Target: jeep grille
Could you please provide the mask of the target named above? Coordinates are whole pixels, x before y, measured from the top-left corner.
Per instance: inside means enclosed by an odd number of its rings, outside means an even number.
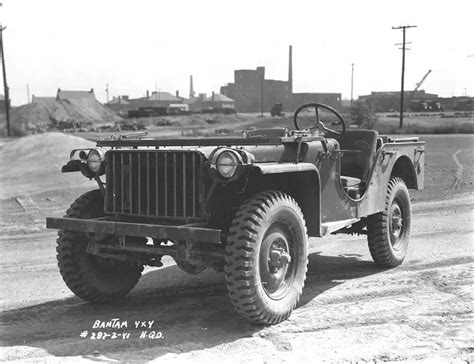
[[[202,166],[203,162],[201,153],[193,151],[133,150],[111,150],[106,153],[106,189],[105,212],[141,216],[172,218],[199,218],[203,216],[202,209]]]

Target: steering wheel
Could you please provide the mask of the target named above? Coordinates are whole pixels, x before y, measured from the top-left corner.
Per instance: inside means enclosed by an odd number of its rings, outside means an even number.
[[[341,115],[334,109],[324,104],[316,103],[309,103],[301,106],[295,111],[294,116],[294,124],[297,130],[302,130],[298,124],[298,114],[304,109],[310,107],[314,107],[316,116],[316,123],[313,127],[309,128],[310,132],[316,129],[319,129],[325,132],[331,133],[338,137],[345,133],[346,129],[345,123]],[[323,109],[327,110],[332,113],[341,121],[342,127],[342,131],[340,132],[334,130],[326,127],[323,123],[319,118],[319,109]]]

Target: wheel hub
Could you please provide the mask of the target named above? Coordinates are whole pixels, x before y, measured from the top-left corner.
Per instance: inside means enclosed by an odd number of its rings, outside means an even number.
[[[403,222],[402,213],[400,208],[397,203],[391,206],[390,221],[390,232],[397,240],[400,236],[402,231],[403,226]]]
[[[262,284],[264,289],[271,296],[278,296],[281,292],[285,290],[285,281],[292,259],[289,253],[289,243],[284,233],[280,231],[274,231],[267,235],[262,242],[262,245],[260,255],[260,271]]]
[[[278,239],[273,242],[269,252],[268,263],[270,273],[274,274],[278,272],[278,270],[283,268],[287,266],[291,261],[291,257],[281,246],[286,243],[280,240],[282,239]]]

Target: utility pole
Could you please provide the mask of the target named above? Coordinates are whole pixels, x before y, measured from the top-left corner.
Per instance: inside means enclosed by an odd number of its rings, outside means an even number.
[[[27,94],[28,105],[30,102],[30,95],[29,84],[26,84]]]
[[[9,108],[10,110],[9,88],[7,84],[6,72],[4,52],[3,35],[3,31],[7,28],[0,25],[0,54],[2,66],[2,70],[4,83],[4,88],[5,106],[7,126],[7,135],[11,137],[10,117]]]
[[[263,117],[264,109],[264,76],[262,73],[261,78],[261,96],[260,94],[261,102],[261,117]]]
[[[402,29],[403,33],[402,54],[402,65],[401,82],[400,103],[400,123],[399,127],[402,128],[403,126],[403,121],[404,99],[404,81],[405,65],[405,61],[406,39],[406,30],[407,28],[411,28],[418,27],[415,25],[406,25],[404,26],[392,27],[392,29],[397,30]]]
[[[106,90],[105,90],[106,92],[107,104],[109,104],[109,85],[107,82],[106,86]]]
[[[354,69],[354,65],[356,64],[352,63],[351,66],[352,64],[351,80],[351,100],[350,105],[352,109],[353,103],[353,85]]]

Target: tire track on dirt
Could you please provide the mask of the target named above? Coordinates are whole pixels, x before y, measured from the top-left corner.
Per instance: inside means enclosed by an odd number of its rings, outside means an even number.
[[[462,151],[463,150],[459,150],[453,154],[452,157],[457,167],[457,169],[455,173],[455,180],[451,189],[453,190],[458,189],[461,187],[462,178],[463,168],[462,164],[459,161],[457,157]]]

